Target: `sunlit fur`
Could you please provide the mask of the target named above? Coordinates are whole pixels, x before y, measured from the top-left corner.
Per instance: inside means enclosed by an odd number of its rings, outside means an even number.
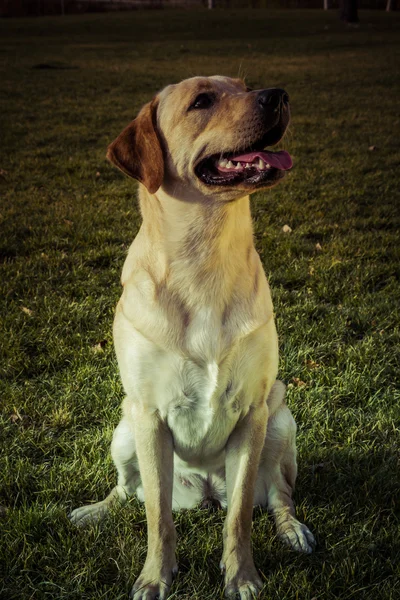
[[[118,484],[103,502],[75,510],[71,518],[78,523],[100,518],[116,498],[122,503],[134,493],[145,502],[148,522],[148,553],[145,566],[133,589],[134,600],[166,598],[176,567],[172,509],[192,508],[211,496],[228,510],[224,531],[224,551],[222,559],[227,595],[238,593],[242,599],[257,593],[262,584],[253,563],[250,546],[252,504],[267,506],[275,516],[278,534],[295,549],[311,552],[312,534],[295,519],[291,497],[296,477],[295,422],[284,401],[285,386],[276,379],[278,368],[278,343],[269,288],[253,239],[249,197],[237,189],[223,189],[211,192],[195,177],[194,166],[201,155],[244,146],[259,125],[259,115],[250,113],[254,103],[247,100],[244,83],[220,77],[191,79],[165,89],[157,96],[157,128],[164,155],[163,180],[154,194],[141,185],[139,194],[143,223],[129,251],[122,273],[123,293],[117,307],[114,325],[115,348],[126,397],[123,403],[123,417],[114,434],[111,453],[118,471]],[[207,117],[207,110],[191,115],[186,108],[199,89],[217,89],[221,105]]]

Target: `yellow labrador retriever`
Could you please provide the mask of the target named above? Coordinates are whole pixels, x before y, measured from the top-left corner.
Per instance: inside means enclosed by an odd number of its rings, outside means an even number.
[[[122,503],[134,493],[145,502],[148,528],[148,551],[145,565],[131,592],[134,600],[166,599],[177,566],[175,554],[176,539],[172,510],[194,507],[211,499],[227,509],[221,566],[224,571],[226,595],[248,600],[257,594],[263,584],[254,565],[251,550],[251,526],[253,505],[267,506],[275,518],[278,535],[294,549],[310,553],[315,540],[309,530],[295,518],[292,495],[296,477],[295,422],[285,402],[285,386],[276,379],[278,367],[278,343],[269,288],[253,238],[248,194],[275,185],[293,165],[288,152],[264,150],[282,139],[290,119],[288,94],[282,89],[248,90],[241,80],[216,76],[192,78],[165,88],[146,106],[109,147],[108,158],[128,176],[138,179],[142,226],[131,246],[122,273],[123,294],[117,307],[114,326],[115,347],[126,397],[123,403],[123,416],[114,434],[111,450],[118,473],[118,484],[104,501],[74,510],[70,519],[78,524],[101,518],[114,500]]]

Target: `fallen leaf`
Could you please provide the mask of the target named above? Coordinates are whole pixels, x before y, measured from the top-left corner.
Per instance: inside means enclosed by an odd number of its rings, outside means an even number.
[[[73,225],[73,221],[72,221],[68,219],[64,219],[64,223],[69,226],[72,226]]]
[[[33,314],[33,311],[30,309],[26,307],[21,307],[21,310],[26,314],[30,316],[34,315]]]
[[[309,359],[305,361],[306,366],[311,369],[314,369],[319,367],[321,365],[315,361],[311,359]]]
[[[316,242],[315,249],[318,251],[322,251],[322,247],[319,242],[317,244]]]
[[[292,228],[288,225],[286,224],[282,227],[282,231],[285,233],[290,233],[292,232]]]
[[[370,145],[368,149],[369,151],[373,151],[377,150],[377,147],[375,145],[371,145],[371,147]]]
[[[294,384],[298,387],[303,387],[307,385],[305,382],[296,377],[293,377],[292,380]]]
[[[32,420],[28,415],[24,414],[21,415],[15,407],[14,408],[14,412],[10,417],[11,422],[19,427],[21,427],[24,429],[28,428],[32,426]]]
[[[98,353],[103,352],[104,349],[107,344],[107,340],[102,340],[96,344],[92,347],[93,352]]]
[[[20,420],[22,421],[22,418],[20,414],[18,413],[13,413],[10,417],[11,422],[14,423],[15,423]]]
[[[101,174],[98,170],[96,173],[96,176],[97,178],[101,176]]]

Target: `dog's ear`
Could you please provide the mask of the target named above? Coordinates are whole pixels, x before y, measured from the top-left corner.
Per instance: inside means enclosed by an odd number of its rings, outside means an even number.
[[[164,163],[161,145],[157,132],[156,115],[158,101],[156,97],[152,102],[145,105],[137,116],[108,147],[107,158],[127,175],[138,180],[147,188],[150,193],[155,193],[162,183],[164,175]]]

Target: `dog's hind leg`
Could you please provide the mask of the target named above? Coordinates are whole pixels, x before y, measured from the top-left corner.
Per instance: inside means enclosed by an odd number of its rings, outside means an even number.
[[[113,503],[125,504],[127,500],[137,489],[141,485],[138,462],[137,460],[135,440],[133,430],[128,419],[123,417],[114,432],[111,448],[112,457],[118,472],[118,483],[103,501],[93,504],[83,506],[72,511],[69,517],[73,523],[80,526],[90,522],[95,522],[101,520],[106,514]]]
[[[281,395],[281,402],[279,407],[269,419],[264,447],[261,456],[254,500],[254,505],[267,506],[274,518],[278,537],[293,549],[297,551],[308,553],[312,552],[315,541],[313,536],[307,527],[296,519],[292,495],[297,474],[296,449],[296,424],[291,413],[284,400],[285,387],[282,383],[277,381],[270,392]]]

